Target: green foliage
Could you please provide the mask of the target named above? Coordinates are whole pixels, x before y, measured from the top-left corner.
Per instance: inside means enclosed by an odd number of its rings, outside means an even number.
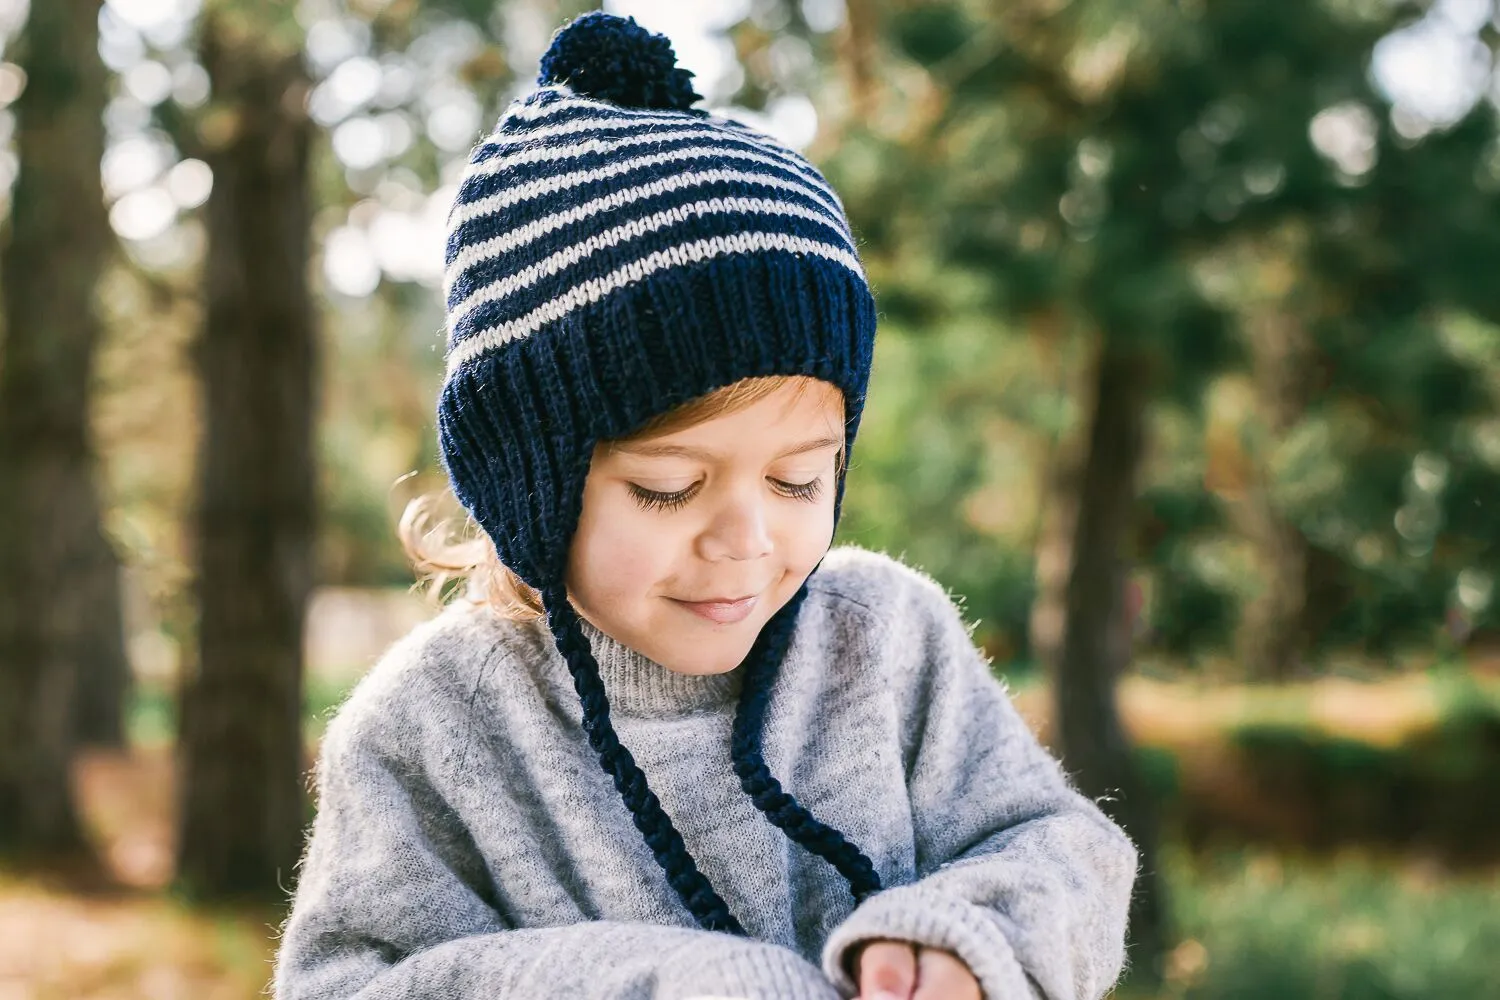
[[[927,334],[910,334],[889,322],[878,346],[870,396],[880,401],[864,418],[853,453],[838,539],[902,554],[910,563],[925,568],[967,599],[969,619],[980,619],[977,638],[1000,658],[1024,657],[1028,651],[1027,620],[1036,588],[1025,537],[1033,528],[1034,514],[1021,502],[1035,473],[1033,453],[1037,436],[1030,429],[1045,395],[1026,380],[1026,354],[989,323],[970,319]]]
[[[1148,637],[1155,647],[1174,656],[1190,658],[1191,654],[1224,648],[1236,621],[1237,603],[1233,593],[1206,580],[1187,559],[1163,564],[1164,574],[1172,579],[1172,586],[1162,588],[1152,608]]]
[[[974,34],[974,26],[958,6],[942,4],[923,4],[892,11],[889,32],[893,45],[905,56],[924,66],[932,66],[960,51]]]
[[[884,334],[943,346],[981,316],[995,330],[992,351],[1045,320],[1073,345],[1112,337],[1150,356],[1155,408],[1177,408],[1204,424],[1207,393],[1226,381],[1248,386],[1250,405],[1232,417],[1241,476],[1227,485],[1207,481],[1218,444],[1190,435],[1159,444],[1144,481],[1137,555],[1153,582],[1147,641],[1179,655],[1228,643],[1247,601],[1266,589],[1277,553],[1244,527],[1246,505],[1269,504],[1269,517],[1302,537],[1308,606],[1274,627],[1303,633],[1308,654],[1354,644],[1377,654],[1428,641],[1457,614],[1462,629],[1491,621],[1491,601],[1458,601],[1460,576],[1490,587],[1500,523],[1483,512],[1500,466],[1499,434],[1483,425],[1496,400],[1497,283],[1489,276],[1500,253],[1500,177],[1494,116],[1483,101],[1457,123],[1426,123],[1379,91],[1370,64],[1375,47],[1422,12],[1413,6],[1349,3],[1303,5],[1076,2],[1046,13],[952,0],[911,5],[862,5],[879,30],[863,57],[882,69],[865,98],[873,117],[840,120],[822,163],[844,196],[881,302]],[[995,481],[994,450],[954,442],[941,451],[915,431],[865,445],[866,475],[850,485],[908,507],[920,492],[921,533],[951,540],[917,544],[932,572],[966,590],[979,616],[1009,620],[1007,590],[989,591],[966,557],[991,560],[1003,578],[1036,537],[1023,531],[974,544],[969,514],[980,483]],[[909,399],[944,399],[952,375],[938,367],[903,367],[901,379],[921,385],[896,401],[890,379],[875,385],[869,420],[915,421]],[[1006,406],[995,379],[992,406],[1016,414],[1006,433],[1033,444],[1076,434],[1076,423],[1026,423],[1047,407]],[[1236,553],[1229,582],[1203,571],[1211,551]],[[1052,385],[1079,383],[1035,367],[1031,386],[1042,401]],[[1189,463],[1198,448],[1199,480],[1161,474]],[[831,67],[848,52],[813,38]],[[952,419],[949,434],[969,440],[971,425]],[[1043,493],[1041,478],[1007,485]],[[1066,363],[1077,368],[1089,351],[1073,349]]]
[[[1176,756],[1165,748],[1149,746],[1136,746],[1132,753],[1137,771],[1153,798],[1158,801],[1174,798],[1180,794],[1180,783],[1179,762]]]

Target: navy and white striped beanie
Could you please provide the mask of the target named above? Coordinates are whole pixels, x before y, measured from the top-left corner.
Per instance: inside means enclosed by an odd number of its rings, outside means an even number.
[[[456,496],[492,540],[503,563],[541,594],[548,624],[582,699],[586,734],[679,897],[705,929],[744,932],[695,863],[610,723],[607,694],[564,583],[568,549],[580,517],[583,487],[596,442],[627,436],[664,411],[750,376],[809,375],[839,386],[846,401],[846,441],[852,446],[865,399],[875,332],[875,308],[840,201],[820,173],[797,153],[743,124],[693,108],[692,73],[677,67],[669,41],[626,19],[595,12],[559,30],[542,61],[538,89],[513,103],[471,155],[450,219],[446,254],[447,368],[437,413],[442,458]],[[858,901],[881,887],[870,861],[837,831],[819,822],[782,789],[761,758],[761,730],[768,696],[807,590],[806,585],[764,626],[748,658],[733,734],[733,767],[758,808],[790,837],[839,868]],[[835,522],[843,496],[842,474],[836,487]]]

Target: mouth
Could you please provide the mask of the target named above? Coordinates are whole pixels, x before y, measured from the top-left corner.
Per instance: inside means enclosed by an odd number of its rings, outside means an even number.
[[[736,598],[716,598],[703,601],[687,601],[672,599],[676,604],[693,613],[717,624],[733,624],[748,618],[758,604],[759,594]]]

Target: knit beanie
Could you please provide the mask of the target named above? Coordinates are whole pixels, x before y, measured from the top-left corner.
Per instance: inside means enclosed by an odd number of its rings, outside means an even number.
[[[800,155],[750,126],[691,107],[699,99],[666,38],[623,18],[594,12],[559,30],[542,60],[537,89],[514,102],[470,156],[449,220],[446,252],[447,364],[436,415],[442,459],[455,495],[493,542],[502,562],[540,594],[548,626],[582,700],[585,732],[676,893],[704,929],[745,933],[699,869],[611,723],[608,695],[579,617],[566,598],[565,569],[595,443],[627,436],[661,413],[748,377],[804,375],[832,383],[844,392],[846,447],[852,447],[866,394],[875,330],[875,309],[841,202],[821,174]],[[837,831],[817,820],[781,787],[762,759],[761,734],[767,701],[807,591],[806,583],[763,627],[747,657],[732,738],[733,766],[746,793],[763,814],[797,843],[837,867],[858,901],[881,887],[870,860]],[[835,524],[843,501],[843,473],[835,489]]]

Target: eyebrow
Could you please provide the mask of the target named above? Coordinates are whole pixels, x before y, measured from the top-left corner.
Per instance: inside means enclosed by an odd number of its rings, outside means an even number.
[[[636,442],[617,444],[614,450],[644,457],[683,457],[709,461],[719,458],[714,452],[685,445],[665,443]],[[837,437],[824,437],[795,445],[780,453],[776,458],[784,458],[836,446],[842,446],[844,439]]]

